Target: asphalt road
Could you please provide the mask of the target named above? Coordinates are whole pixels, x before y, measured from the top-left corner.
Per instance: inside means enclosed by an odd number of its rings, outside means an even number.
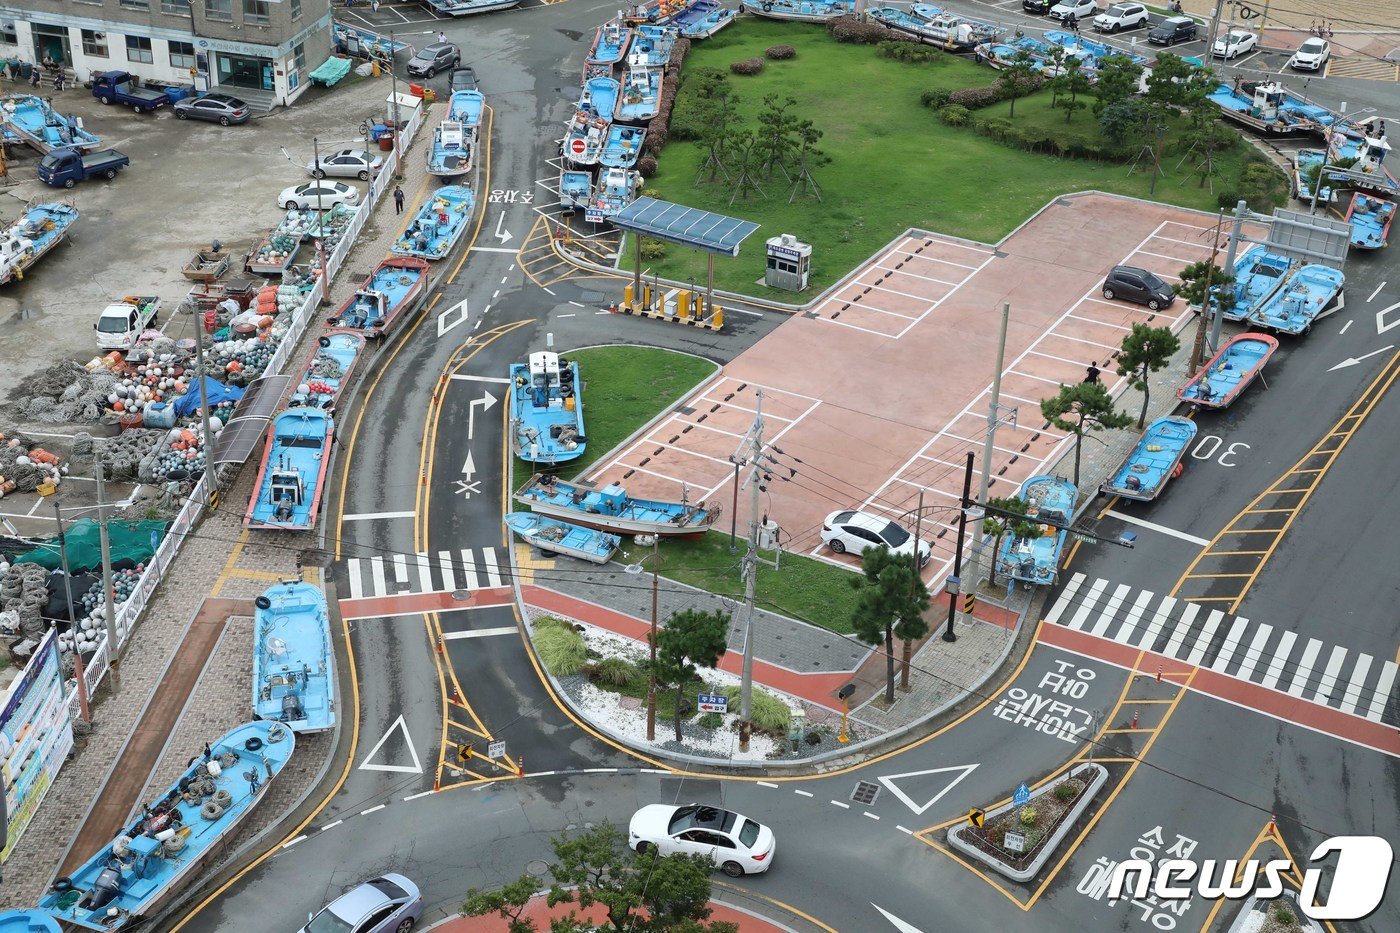
[[[471,887],[489,887],[542,867],[552,836],[609,820],[623,825],[638,805],[658,801],[713,801],[774,825],[781,849],[770,873],[738,883],[796,930],[1200,929],[1211,906],[1196,900],[1168,928],[1125,901],[1111,904],[1081,890],[1098,859],[1122,859],[1153,828],[1197,842],[1196,857],[1240,858],[1272,814],[1299,859],[1329,834],[1374,833],[1396,840],[1396,764],[1387,756],[1188,692],[1176,704],[1149,707],[1143,725],[1162,729],[1107,738],[1099,757],[1119,757],[1104,808],[1032,887],[998,884],[950,859],[935,828],[1051,774],[1084,750],[1084,742],[1015,713],[1000,701],[1050,693],[1048,676],[1071,666],[1089,686],[1070,703],[1077,718],[1097,711],[1124,726],[1128,674],[1109,664],[1042,645],[1008,683],[989,688],[984,704],[930,739],[873,761],[811,779],[762,781],[669,775],[590,735],[554,704],[515,635],[448,640],[445,657],[467,706],[448,705],[454,723],[479,723],[525,763],[526,779],[490,782],[445,770],[442,793],[430,794],[440,754],[465,733],[443,725],[445,689],[429,632],[516,626],[513,609],[487,608],[353,622],[360,691],[360,739],[351,775],[301,838],[244,877],[182,929],[237,931],[287,927],[361,879],[385,871],[403,871],[424,887],[431,920],[453,910]],[[363,417],[341,450],[345,497],[331,517],[410,511],[415,517],[341,521],[338,584],[347,558],[506,545],[499,518],[509,507],[501,405],[484,406],[509,364],[553,338],[556,348],[630,341],[685,349],[724,362],[780,322],[776,315],[737,315],[723,336],[595,312],[619,287],[597,279],[555,282],[546,291],[525,277],[513,249],[531,228],[561,121],[577,91],[579,66],[592,30],[616,5],[577,2],[442,25],[476,68],[493,115],[490,174],[476,183],[488,196],[479,236],[465,264],[445,263],[418,326],[382,351],[362,394]],[[1333,372],[1330,366],[1386,346],[1374,320],[1400,274],[1384,256],[1350,263],[1347,308],[1277,355],[1266,378],[1226,415],[1202,419],[1202,433],[1221,437],[1220,449],[1196,459],[1161,504],[1121,511],[1205,540],[1324,433],[1389,357],[1390,350]],[[1394,653],[1393,590],[1371,553],[1385,553],[1392,397],[1379,404],[1240,609],[1335,641],[1344,622],[1349,645],[1389,658]],[[1174,535],[1140,528],[1138,549],[1081,549],[1072,569],[1167,593],[1194,556],[1197,546]],[[1400,909],[1390,903],[1357,930],[1400,929]],[[1341,83],[1316,82],[1312,96],[1362,96]],[[872,804],[851,801],[860,780],[879,789]]]

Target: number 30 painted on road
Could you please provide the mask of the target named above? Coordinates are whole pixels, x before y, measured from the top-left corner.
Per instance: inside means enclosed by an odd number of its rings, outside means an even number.
[[[1224,444],[1223,439],[1215,435],[1204,435],[1191,452],[1194,459],[1216,459],[1221,466],[1230,467],[1237,465],[1234,459],[1238,450],[1246,450],[1251,449],[1251,445],[1243,442],[1234,442],[1229,444],[1223,452],[1219,451]]]

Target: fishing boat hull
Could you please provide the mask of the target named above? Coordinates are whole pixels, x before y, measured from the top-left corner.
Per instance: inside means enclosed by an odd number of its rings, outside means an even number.
[[[1296,266],[1296,261],[1290,257],[1268,252],[1262,244],[1252,247],[1235,262],[1234,304],[1222,314],[1226,320],[1243,321],[1270,299],[1283,285]]]
[[[1160,495],[1169,481],[1176,475],[1177,468],[1198,431],[1197,425],[1190,419],[1178,416],[1166,416],[1152,421],[1133,449],[1100,489],[1106,494],[1137,501],[1152,501]]]
[[[606,564],[620,547],[621,539],[617,535],[550,518],[533,512],[508,513],[503,519],[508,528],[528,544],[537,548],[545,556],[561,554],[597,564]]]
[[[1294,156],[1294,193],[1298,199],[1311,202],[1314,196],[1313,183],[1306,177],[1316,169],[1318,182],[1320,186],[1316,196],[1320,203],[1330,203],[1333,199],[1333,189],[1325,180],[1326,172],[1321,170],[1325,160],[1325,150],[1305,148],[1297,151]]]
[[[1010,579],[1032,585],[1052,585],[1057,581],[1059,564],[1068,534],[1066,530],[1049,525],[1042,525],[1040,538],[1022,539],[1008,535],[997,557],[1000,570]],[[1076,487],[1067,481],[1051,475],[1029,477],[1023,484],[1017,495],[1030,505],[1026,516],[1029,521],[1051,521],[1066,526],[1073,514],[1078,495]]]
[[[342,394],[359,360],[363,357],[366,340],[361,333],[331,328],[318,338],[317,346],[294,383],[294,390],[288,402],[288,408],[316,408],[332,411]]]
[[[273,420],[244,523],[245,527],[289,531],[308,531],[313,530],[319,517],[320,494],[323,490],[334,437],[334,420],[328,412],[311,408],[297,408],[284,411]]]
[[[776,20],[801,22],[824,23],[843,15],[850,15],[854,10],[854,3],[834,2],[814,2],[810,0],[795,2],[788,0],[741,0],[740,7],[742,11],[761,17]]]
[[[60,922],[107,933],[134,927],[144,917],[152,916],[178,892],[186,882],[214,858],[282,770],[296,748],[295,734],[279,723],[253,722],[238,726],[208,746],[208,754],[198,754],[184,775],[116,838],[66,878],[59,878],[39,902],[39,909]]]
[[[658,68],[641,69],[641,76],[635,77],[630,74],[621,94],[616,110],[615,119],[621,123],[644,124],[654,118],[658,112],[662,79],[662,69]]]
[[[428,174],[448,182],[460,180],[471,173],[473,166],[474,143],[466,137],[460,127],[454,129],[441,125],[433,129],[433,139],[428,149],[426,169]]]
[[[509,9],[518,6],[522,0],[425,0],[432,9],[453,17],[458,17]]]
[[[21,279],[25,272],[67,237],[79,214],[75,207],[61,203],[34,204],[2,234],[7,248],[0,260],[0,285]],[[9,247],[16,243],[14,250]]]
[[[426,259],[404,256],[382,260],[360,289],[338,309],[335,315],[328,320],[331,326],[353,330],[376,338],[389,332],[398,322],[407,318],[419,305],[426,287],[428,264]]]
[[[335,661],[326,597],[321,589],[308,583],[288,581],[266,590],[256,601],[253,658],[252,705],[255,719],[284,723],[297,734],[332,729],[336,720],[336,680]]]
[[[613,21],[600,26],[586,59],[589,64],[614,65],[624,60],[632,37],[632,30],[627,27],[622,27]]]
[[[46,155],[55,148],[70,148],[86,153],[101,147],[101,139],[77,125],[75,118],[54,111],[49,101],[37,95],[11,95],[0,99],[0,110],[4,110],[3,132],[5,140],[23,143],[42,155]]]
[[[690,39],[701,39],[710,37],[733,21],[737,15],[737,10],[722,8],[716,0],[697,0],[675,15],[672,20],[678,29],[681,36]]]
[[[1278,345],[1277,339],[1267,334],[1245,333],[1233,338],[1189,381],[1177,393],[1178,399],[1201,408],[1224,409],[1233,403],[1261,372]]]
[[[583,171],[566,171],[561,171],[559,190],[561,208],[572,211],[587,207],[591,199],[593,190],[593,181],[591,173]]]
[[[0,912],[0,933],[61,933],[61,928],[57,921],[41,910],[11,910]]]
[[[510,383],[507,402],[510,422],[509,433],[512,452],[521,459],[533,463],[555,465],[576,460],[586,451],[582,397],[578,391],[581,386],[577,364],[548,351],[530,354],[529,362],[514,364],[509,369]]]
[[[1306,334],[1316,319],[1341,291],[1344,285],[1344,275],[1339,269],[1313,264],[1300,267],[1271,298],[1248,316],[1249,323],[1265,329],[1294,336]]]
[[[1345,220],[1351,226],[1350,247],[1369,251],[1386,247],[1396,208],[1395,203],[1356,191],[1349,205]]]
[[[1323,133],[1331,125],[1333,118],[1332,112],[1276,84],[1247,82],[1237,82],[1238,88],[1222,82],[1206,97],[1220,109],[1222,116],[1266,135],[1296,135],[1310,132]]]
[[[411,256],[433,261],[445,259],[459,241],[473,213],[474,195],[469,186],[448,185],[437,189],[429,200],[419,211],[404,233],[394,244],[390,251],[395,255]]]
[[[603,167],[620,168],[632,168],[640,156],[642,144],[646,131],[639,127],[632,127],[614,124],[609,130],[607,138],[599,157],[599,162]]]
[[[548,474],[536,474],[514,494],[514,499],[536,513],[570,523],[618,534],[652,534],[669,537],[689,537],[703,534],[713,526],[722,511],[719,507],[691,506],[684,502],[631,499],[620,486],[612,485],[599,489],[588,483],[568,483]]]

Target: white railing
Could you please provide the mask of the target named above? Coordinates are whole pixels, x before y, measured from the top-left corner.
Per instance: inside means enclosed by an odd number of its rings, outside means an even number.
[[[117,607],[117,622],[125,634],[119,636],[121,645],[125,646],[166,571],[176,558],[182,543],[201,517],[208,484],[207,474],[195,486],[143,572],[136,587],[128,598]],[[374,208],[390,187],[401,152],[407,149],[423,121],[425,108],[418,108],[405,126],[397,148],[371,183],[366,197],[326,263],[327,280],[332,281],[343,266]],[[327,290],[327,281],[318,279],[313,288],[292,314],[291,324],[265,370],[266,375],[278,374],[285,367],[310,323],[317,317],[321,301]],[[94,695],[109,670],[109,645],[105,639],[84,667],[84,677],[89,696]],[[69,708],[75,710],[78,702],[76,687],[67,697]]]

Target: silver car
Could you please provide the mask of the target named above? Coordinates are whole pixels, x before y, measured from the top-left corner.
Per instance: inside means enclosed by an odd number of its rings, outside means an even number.
[[[311,915],[300,933],[408,933],[422,916],[424,905],[420,891],[412,881],[397,873],[387,873],[361,884],[337,898],[319,912]]]
[[[383,164],[382,158],[362,149],[345,149],[340,151],[321,155],[318,163],[314,157],[307,165],[307,170],[311,176],[318,179],[326,177],[351,177],[367,181],[380,170]]]
[[[284,189],[278,196],[277,204],[287,210],[298,209],[330,209],[341,203],[352,207],[358,202],[360,195],[359,190],[343,182],[334,182],[325,181],[308,183]]]

